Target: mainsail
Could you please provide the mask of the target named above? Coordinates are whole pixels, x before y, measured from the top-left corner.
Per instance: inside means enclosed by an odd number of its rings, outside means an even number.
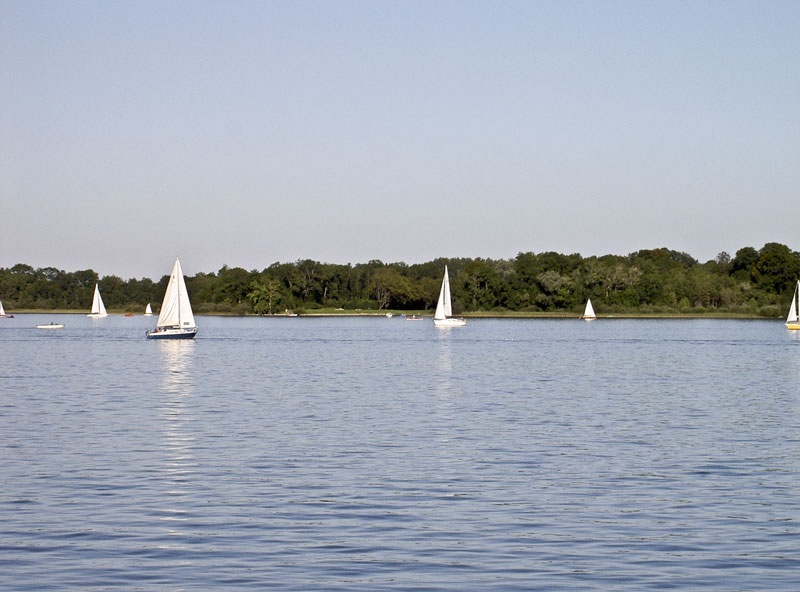
[[[196,327],[192,310],[185,284],[184,278],[179,260],[176,259],[169,281],[156,326],[184,329]]]
[[[789,313],[787,317],[786,324],[795,324],[800,323],[800,304],[798,304],[798,299],[800,295],[800,281],[798,281],[792,300]]]
[[[99,287],[97,283],[95,286],[91,311],[89,316],[107,316],[107,312],[99,292]]]
[[[596,316],[590,299],[587,299],[587,301],[583,317],[584,318],[592,319],[597,317]]]
[[[452,316],[452,309],[450,289],[449,276],[447,266],[445,266],[444,276],[434,317],[435,320],[442,320],[448,317]]]

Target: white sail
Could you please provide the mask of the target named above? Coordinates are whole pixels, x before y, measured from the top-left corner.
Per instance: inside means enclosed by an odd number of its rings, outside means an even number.
[[[179,260],[176,258],[166,291],[157,323],[157,327],[164,327],[186,329],[194,329],[196,326],[183,275]]]
[[[153,313],[152,312],[151,304],[149,302],[146,307],[144,315],[147,316],[152,316]]]
[[[450,290],[449,277],[447,266],[445,266],[445,270],[435,313],[434,319],[438,320],[442,320],[452,315],[452,310]]]
[[[798,296],[800,293],[800,281],[798,281],[792,300],[789,313],[787,317],[786,323],[789,324],[800,323],[800,317],[798,307]]]
[[[467,323],[463,318],[452,318],[452,304],[449,277],[447,266],[445,266],[444,276],[434,317],[434,325],[438,327],[446,327],[463,326]]]
[[[585,310],[582,318],[587,319],[592,319],[596,318],[596,316],[590,299],[587,299]]]
[[[6,314],[1,301],[0,302],[0,316],[5,316]]]
[[[86,316],[95,317],[103,317],[107,316],[107,312],[99,292],[99,287],[96,283],[94,292],[92,306],[90,314]]]

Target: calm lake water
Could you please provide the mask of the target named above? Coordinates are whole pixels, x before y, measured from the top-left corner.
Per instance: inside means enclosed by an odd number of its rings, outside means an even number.
[[[88,319],[83,315],[17,315],[0,323],[0,590],[448,590],[798,590],[800,567],[800,336],[771,321],[692,320],[470,320],[467,328],[435,330],[430,319],[414,323],[401,318],[197,318],[201,329],[195,341],[148,341],[143,336],[156,317]],[[62,320],[63,331],[36,331],[34,324]]]

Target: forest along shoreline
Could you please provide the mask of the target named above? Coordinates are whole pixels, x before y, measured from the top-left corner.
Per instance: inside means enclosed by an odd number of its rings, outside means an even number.
[[[186,284],[195,315],[235,315],[365,316],[387,314],[431,314],[436,304],[444,266],[449,268],[454,315],[493,318],[554,318],[579,316],[589,298],[599,318],[783,318],[800,275],[800,254],[783,244],[766,243],[761,249],[742,247],[733,257],[722,251],[714,259],[701,264],[689,254],[664,248],[642,250],[626,255],[583,256],[554,253],[519,253],[514,259],[440,258],[421,264],[385,263],[377,260],[356,264],[330,264],[307,259],[289,263],[274,263],[259,271],[224,265],[219,271],[186,276]],[[101,277],[92,269],[69,272],[50,267],[36,269],[23,263],[0,269],[0,299],[9,313],[38,312],[88,312],[96,283],[109,312],[141,314],[149,302],[157,315],[169,277],[164,275],[157,283],[148,278],[124,280],[115,275]]]
[[[368,311],[319,311],[288,314],[282,313],[266,314],[218,312],[195,313],[195,316],[243,317],[258,318],[309,318],[362,317],[385,318],[389,312],[393,317],[401,318],[415,316],[432,319],[434,311],[381,310],[383,311],[372,310]],[[621,313],[597,314],[598,319],[719,319],[745,320],[783,320],[783,316],[772,317],[740,313],[694,313]],[[517,311],[501,312],[473,311],[462,313],[462,316],[475,319],[555,319],[572,320],[581,318],[581,311],[573,312],[521,312]],[[55,309],[23,309],[13,311],[14,315],[41,314],[85,315],[85,311],[81,310]],[[108,311],[109,316],[145,316],[138,312],[134,313],[126,310]],[[157,316],[157,312],[152,316]]]

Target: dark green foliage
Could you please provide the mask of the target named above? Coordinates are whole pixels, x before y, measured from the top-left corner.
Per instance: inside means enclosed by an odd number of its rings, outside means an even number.
[[[737,251],[735,257],[731,263],[731,272],[736,278],[742,281],[751,281],[754,267],[759,257],[759,252],[752,247],[743,247]]]
[[[760,251],[758,260],[754,264],[752,272],[757,286],[768,292],[780,294],[793,290],[800,274],[800,260],[797,253],[791,251],[787,246],[777,243],[767,243]]]
[[[516,311],[579,312],[590,297],[599,313],[727,312],[779,316],[800,275],[800,254],[779,243],[768,243],[760,250],[745,246],[732,259],[726,252],[703,264],[687,254],[663,248],[637,251],[626,256],[611,255],[583,258],[578,254],[564,255],[554,252],[520,253],[512,260],[441,258],[421,264],[387,263],[378,260],[352,265],[322,263],[308,259],[290,263],[275,263],[260,271],[224,266],[217,273],[200,273],[185,280],[196,312],[246,314],[281,314],[290,309],[311,311],[321,308],[419,310],[434,309],[445,264],[449,268],[455,311]],[[93,270],[66,272],[53,268],[36,269],[22,263],[8,269],[0,268],[0,299],[8,310],[41,309],[88,310],[96,281],[109,310],[140,312],[149,301],[157,311],[168,282],[168,275],[155,282],[147,278],[124,280],[116,276],[99,277]]]

